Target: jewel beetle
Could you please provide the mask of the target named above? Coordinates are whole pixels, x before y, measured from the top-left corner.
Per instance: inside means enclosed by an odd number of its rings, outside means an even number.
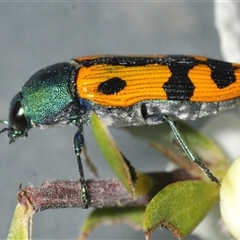
[[[80,154],[82,150],[84,141],[83,132],[83,125],[88,124],[90,112],[93,111],[109,125],[117,127],[159,124],[165,122],[169,124],[176,138],[188,157],[202,168],[210,180],[219,184],[218,180],[203,163],[194,156],[182,138],[173,121],[180,120],[194,120],[198,118],[213,115],[232,108],[240,102],[240,65],[202,57],[178,55],[120,56],[102,55],[82,57],[74,59],[70,62],[57,63],[42,69],[33,75],[11,101],[8,120],[0,120],[9,126],[2,129],[0,133],[7,131],[10,144],[20,137],[26,137],[30,129],[34,127],[43,128],[69,124],[77,127],[77,131],[74,137],[74,150],[76,154],[79,168],[83,207],[87,208],[89,202],[87,188],[84,177]]]

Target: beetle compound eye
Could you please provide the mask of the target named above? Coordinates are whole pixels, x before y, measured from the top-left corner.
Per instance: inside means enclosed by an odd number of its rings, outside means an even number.
[[[11,105],[9,116],[9,122],[10,126],[11,126],[17,130],[22,132],[26,131],[27,127],[27,123],[26,119],[24,115],[23,109],[21,105],[20,101],[17,101],[12,104],[14,105]]]

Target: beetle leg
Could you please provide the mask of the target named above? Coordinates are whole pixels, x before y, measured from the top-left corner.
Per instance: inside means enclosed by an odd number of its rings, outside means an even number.
[[[88,192],[86,182],[84,177],[84,173],[82,164],[81,157],[80,155],[83,148],[84,143],[83,130],[82,126],[80,126],[74,137],[74,150],[77,157],[78,166],[79,170],[80,179],[79,179],[81,186],[81,194],[82,198],[83,206],[84,209],[88,208],[89,199],[88,198]]]
[[[219,186],[220,184],[218,180],[212,173],[204,163],[195,157],[195,156],[188,147],[174,123],[168,116],[164,116],[165,121],[168,123],[172,130],[176,138],[176,139],[180,145],[183,150],[191,161],[197,164],[204,172],[211,181],[217,183]]]
[[[146,124],[150,125],[154,125],[159,124],[165,122],[164,115],[160,114],[149,114],[148,111],[146,103],[142,103],[141,106],[141,113],[142,117],[146,122]]]

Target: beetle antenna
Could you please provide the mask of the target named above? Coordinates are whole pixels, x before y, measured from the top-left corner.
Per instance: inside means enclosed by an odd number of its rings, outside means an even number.
[[[6,120],[0,120],[0,124],[1,123],[8,125],[10,123]]]
[[[8,125],[8,121],[6,120],[0,120],[0,124],[1,123]],[[0,134],[4,132],[9,130],[9,128],[3,128],[0,132]]]

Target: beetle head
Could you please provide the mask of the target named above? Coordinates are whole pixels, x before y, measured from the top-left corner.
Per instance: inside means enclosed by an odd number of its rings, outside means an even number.
[[[21,92],[15,95],[15,96],[12,100],[10,106],[9,116],[9,120],[0,120],[0,123],[3,123],[8,125],[8,127],[4,128],[0,131],[0,134],[6,131],[8,132],[7,137],[8,135],[9,141],[10,143],[14,142],[17,138],[22,137],[26,137],[27,135],[28,130],[32,127],[31,126],[26,119],[24,115],[24,112],[20,101],[21,97]]]

